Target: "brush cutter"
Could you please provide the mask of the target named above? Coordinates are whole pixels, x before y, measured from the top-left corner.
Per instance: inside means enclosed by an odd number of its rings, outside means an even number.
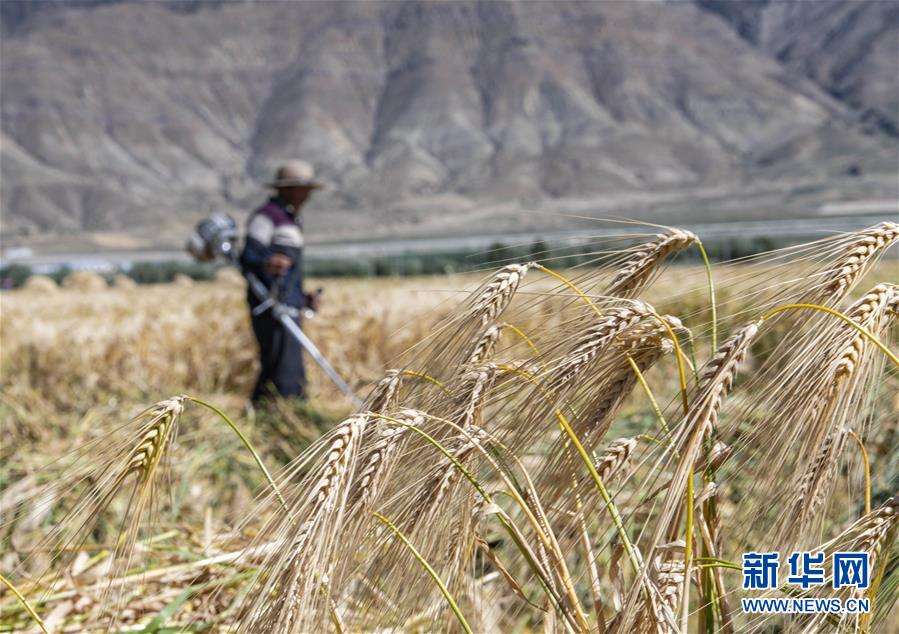
[[[272,314],[298,342],[316,362],[339,389],[343,393],[352,399],[358,407],[362,404],[349,386],[335,370],[308,336],[302,331],[297,322],[299,312],[296,308],[283,304],[280,300],[280,283],[276,280],[271,292],[255,274],[242,268],[238,262],[237,243],[239,236],[236,224],[231,217],[223,213],[216,213],[198,223],[193,234],[188,239],[187,250],[196,260],[201,262],[224,261],[239,268],[246,279],[250,289],[260,302],[254,310],[254,316],[270,310]],[[312,311],[307,311],[307,316],[311,316]]]

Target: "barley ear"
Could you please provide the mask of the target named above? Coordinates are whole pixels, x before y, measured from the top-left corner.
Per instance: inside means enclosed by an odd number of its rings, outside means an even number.
[[[657,235],[655,239],[641,246],[623,265],[605,292],[607,296],[634,297],[646,284],[654,270],[662,261],[671,255],[685,249],[698,240],[696,235],[688,231],[677,229],[671,229],[667,233]]]

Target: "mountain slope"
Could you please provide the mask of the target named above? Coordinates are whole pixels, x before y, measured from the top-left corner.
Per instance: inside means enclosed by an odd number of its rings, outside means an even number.
[[[732,24],[743,37],[771,54],[791,68],[812,79],[837,98],[856,108],[891,134],[899,136],[899,20],[899,3],[880,0],[817,0],[813,2],[800,0],[744,0],[737,2],[726,0],[697,0],[700,7],[720,14]]]
[[[629,192],[688,191],[697,188],[742,189],[773,180],[820,183],[851,168],[875,173],[892,151],[881,135],[864,133],[852,110],[738,35],[719,17],[691,4],[632,3],[440,2],[315,3],[228,3],[184,13],[158,3],[125,2],[87,8],[68,8],[31,16],[2,41],[2,180],[3,232],[8,235],[112,230],[172,237],[209,209],[246,209],[261,196],[260,185],[281,158],[299,156],[313,161],[329,187],[313,203],[328,212],[311,218],[317,235],[388,235],[406,227],[421,232],[505,230],[522,223],[514,209],[544,207],[553,200],[612,200]]]

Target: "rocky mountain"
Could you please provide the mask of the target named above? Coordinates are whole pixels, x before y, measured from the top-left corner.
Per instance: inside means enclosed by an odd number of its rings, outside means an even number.
[[[264,194],[261,184],[283,157],[311,159],[329,187],[315,199],[309,222],[317,237],[489,232],[565,224],[561,217],[520,211],[564,209],[611,215],[695,209],[727,218],[734,199],[762,196],[771,206],[837,190],[895,197],[895,105],[897,75],[887,56],[897,40],[895,12],[875,2],[605,2],[157,2],[84,0],[16,10],[3,3],[3,37],[0,46],[0,197],[4,237],[55,240],[61,236],[106,233],[140,237],[140,244],[175,244],[189,224],[212,209],[246,210]],[[693,202],[703,197],[725,202],[698,208]],[[803,8],[832,3],[831,11]]]
[[[741,36],[771,54],[790,68],[812,79],[836,98],[857,109],[892,135],[899,137],[899,90],[897,84],[899,73],[899,2],[888,1],[800,0],[698,0],[699,6],[721,15],[733,25]]]

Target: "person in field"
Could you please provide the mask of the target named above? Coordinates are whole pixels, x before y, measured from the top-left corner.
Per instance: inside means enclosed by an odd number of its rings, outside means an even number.
[[[311,193],[322,186],[315,179],[314,170],[311,164],[300,160],[289,160],[278,168],[274,181],[267,185],[275,191],[267,202],[252,213],[248,221],[246,244],[239,259],[242,267],[260,278],[272,294],[284,304],[295,309],[298,324],[303,308],[318,309],[318,294],[304,294],[302,253],[304,243],[301,212]],[[269,396],[275,395],[304,399],[306,382],[301,346],[272,315],[270,310],[253,314],[260,301],[248,290],[252,327],[259,346],[261,368],[251,399],[254,404]]]

